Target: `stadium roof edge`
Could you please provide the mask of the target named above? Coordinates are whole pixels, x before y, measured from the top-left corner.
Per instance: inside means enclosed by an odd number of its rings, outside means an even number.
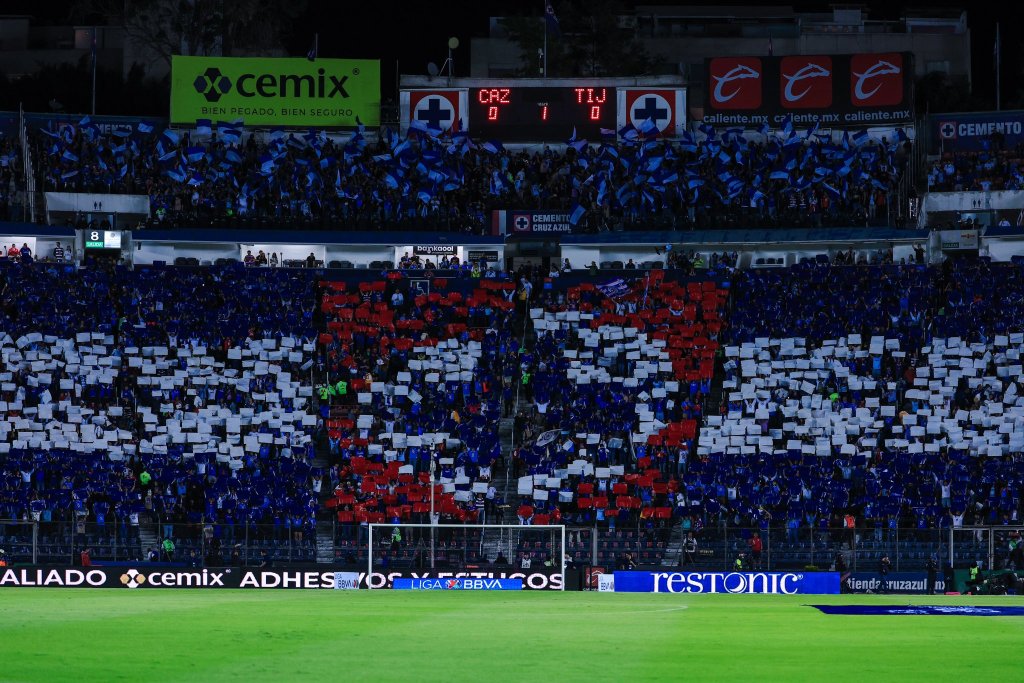
[[[693,244],[791,244],[814,242],[837,242],[919,240],[928,238],[929,231],[924,229],[864,228],[839,228],[805,229],[754,229],[686,231],[649,231],[602,233],[595,235],[559,235],[561,243],[578,245],[589,244],[663,244],[670,243]]]
[[[810,243],[919,241],[928,238],[928,229],[852,228],[788,229],[749,229],[686,231],[636,231],[589,234],[542,234],[495,236],[440,232],[400,231],[396,232],[376,231],[203,229],[197,228],[131,230],[133,241],[158,242],[294,244],[360,244],[364,245],[451,244],[466,246],[502,245],[508,241],[555,240],[567,245],[633,244],[638,245],[691,244],[760,244],[793,245]],[[0,234],[46,237],[74,237],[75,231],[71,227],[37,225],[32,223],[0,222]]]
[[[402,231],[398,232],[307,230],[257,230],[235,229],[149,229],[133,231],[133,239],[137,241],[184,242],[258,242],[262,244],[280,243],[285,244],[356,244],[379,245],[414,244],[496,245],[505,242],[502,236],[486,236],[452,233]]]
[[[42,225],[25,222],[0,222],[0,234],[13,235],[19,235],[41,237],[64,237],[75,238],[75,229],[71,227]]]

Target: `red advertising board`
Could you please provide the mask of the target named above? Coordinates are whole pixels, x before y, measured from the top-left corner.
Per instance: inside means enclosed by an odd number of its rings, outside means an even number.
[[[719,57],[706,60],[705,123],[756,127],[779,124],[791,115],[796,123],[816,122],[832,127],[902,124],[914,121],[912,55],[908,53],[872,53],[847,55],[807,55],[776,57]]]

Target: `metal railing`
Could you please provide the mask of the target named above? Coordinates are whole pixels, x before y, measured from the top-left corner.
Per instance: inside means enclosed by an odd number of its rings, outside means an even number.
[[[760,528],[713,525],[698,530],[684,527],[680,539],[670,543],[672,530],[681,528],[678,520],[660,526],[658,522],[641,520],[628,526],[579,528],[570,526],[567,530],[567,550],[576,565],[587,564],[613,568],[633,564],[643,567],[655,566],[714,571],[748,570],[771,571],[824,571],[844,568],[849,571],[873,572],[880,570],[884,558],[888,558],[891,571],[924,571],[932,558],[941,566],[949,564],[960,569],[980,561],[987,568],[1004,568],[1012,561],[1009,553],[990,552],[990,544],[1001,545],[1000,527],[992,534],[963,530],[951,544],[950,529],[863,528],[824,528],[771,526]]]
[[[127,519],[108,518],[104,524],[79,521],[38,521],[0,520],[0,549],[4,550],[9,562],[67,565],[81,564],[86,551],[91,562],[127,562],[156,561],[215,566],[233,565],[246,566],[280,563],[315,563],[317,558],[317,541],[315,529],[294,529],[284,525],[181,523],[149,518],[133,523]]]
[[[631,523],[582,527],[566,523],[566,554],[575,566],[593,565],[614,568],[624,566],[688,568],[698,570],[822,571],[844,567],[850,571],[877,571],[887,557],[893,571],[923,571],[931,560],[960,569],[976,564],[988,569],[1024,568],[1024,561],[1011,550],[1024,536],[1024,528],[998,526],[954,529],[765,527],[759,528],[712,525],[698,530],[681,526],[679,520],[634,519]],[[315,529],[261,524],[178,523],[149,518],[137,524],[116,519],[101,525],[91,522],[0,520],[0,546],[11,564],[80,564],[86,549],[92,562],[158,561],[211,566],[253,566],[324,561],[349,565],[366,563],[369,547],[368,528],[357,523],[331,523],[330,538],[318,538]],[[469,530],[431,536],[427,531],[406,533],[389,553],[374,553],[396,569],[429,567],[430,548],[445,566],[484,565],[495,562],[482,547],[483,529],[474,533]],[[502,545],[506,562],[515,565],[539,551],[533,546],[513,547]],[[376,539],[378,543],[391,544],[389,537]],[[673,540],[673,530],[683,532]]]

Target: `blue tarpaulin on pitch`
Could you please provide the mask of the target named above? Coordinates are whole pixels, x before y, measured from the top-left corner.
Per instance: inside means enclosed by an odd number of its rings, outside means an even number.
[[[957,605],[811,605],[825,614],[836,615],[867,615],[871,616],[886,615],[936,615],[959,616],[983,616],[987,617],[1004,616],[1024,616],[1024,606],[1020,607]]]

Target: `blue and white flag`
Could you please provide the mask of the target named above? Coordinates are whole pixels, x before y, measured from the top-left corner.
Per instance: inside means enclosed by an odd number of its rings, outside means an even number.
[[[569,223],[574,226],[577,225],[584,215],[586,211],[584,207],[577,202],[573,207],[571,211],[569,219]]]
[[[621,278],[615,278],[607,283],[601,284],[597,284],[596,288],[609,298],[615,299],[629,293],[630,289],[629,285]]]
[[[501,143],[495,140],[484,142],[481,146],[482,149],[492,154],[496,154],[504,150],[504,148]]]
[[[547,1],[545,9],[545,21],[546,31],[555,37],[560,37],[561,33],[560,24],[553,7],[551,3]]]

